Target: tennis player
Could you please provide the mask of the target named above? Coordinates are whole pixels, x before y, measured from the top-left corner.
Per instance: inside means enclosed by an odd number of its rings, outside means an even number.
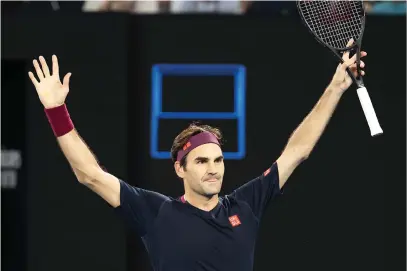
[[[108,202],[141,237],[149,253],[153,268],[157,271],[207,270],[234,271],[248,271],[253,269],[255,244],[260,222],[267,206],[272,199],[281,194],[282,188],[296,167],[308,157],[324,130],[341,97],[353,82],[345,71],[348,66],[355,72],[355,56],[350,59],[348,54],[344,54],[344,64],[339,65],[331,82],[316,105],[292,135],[280,157],[262,174],[225,196],[218,195],[221,189],[225,167],[221,146],[221,132],[209,126],[190,125],[175,138],[171,151],[176,175],[184,181],[185,193],[181,198],[174,198],[133,186],[102,170],[92,153],[76,131],[68,113],[65,101],[69,88],[70,72],[60,83],[57,56],[52,56],[53,68],[52,75],[44,58],[39,56],[39,63],[34,59],[34,65],[38,79],[30,72],[29,76],[36,89],[54,133],[61,148],[79,182],[88,187]]]

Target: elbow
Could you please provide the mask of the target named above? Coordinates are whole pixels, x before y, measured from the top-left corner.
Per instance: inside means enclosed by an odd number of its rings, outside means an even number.
[[[75,174],[77,178],[77,181],[81,184],[87,186],[91,185],[93,179],[88,176],[81,174]]]
[[[98,168],[94,166],[89,166],[87,167],[80,168],[78,167],[73,167],[73,170],[76,177],[79,183],[80,183],[87,186],[91,185],[97,178],[96,179],[98,172]]]
[[[291,147],[287,148],[285,152],[290,153],[291,156],[294,157],[297,162],[297,164],[299,164],[308,159],[313,149],[313,147],[305,145],[301,145],[303,146],[299,146]]]
[[[298,158],[296,159],[297,163],[295,164],[299,165],[301,164],[306,160],[307,160],[310,154],[310,152],[307,152],[302,154],[296,157]]]
[[[80,184],[82,184],[86,186],[89,186],[92,182],[93,178],[92,178],[88,175],[81,173],[83,172],[78,172],[74,170],[75,175],[77,180]]]
[[[308,159],[312,151],[311,149],[305,149],[302,151],[297,153],[296,158],[297,163],[295,164],[299,165],[301,164]]]
[[[301,157],[300,158],[300,163],[301,163],[308,159],[310,154],[311,153],[308,153],[306,154]]]
[[[302,162],[308,159],[313,150],[313,147],[307,147],[309,148],[305,148],[303,152],[301,153],[300,160]]]

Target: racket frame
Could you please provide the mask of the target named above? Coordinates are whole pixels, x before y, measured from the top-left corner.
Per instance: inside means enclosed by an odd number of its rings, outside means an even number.
[[[364,8],[364,4],[362,0],[360,2],[362,6],[361,27],[361,31],[359,36],[356,40],[354,37],[354,44],[346,48],[337,48],[326,43],[314,32],[306,20],[302,10],[301,5],[302,0],[296,0],[297,8],[298,12],[299,11],[302,22],[306,25],[308,30],[314,37],[322,46],[327,48],[336,55],[343,65],[344,61],[341,55],[348,50],[351,58],[356,52],[357,58],[356,62],[357,68],[357,77],[352,73],[348,67],[347,72],[357,86],[357,93],[363,109],[372,137],[383,134],[383,131],[378,121],[369,96],[364,84],[361,73],[361,69],[360,65],[361,59],[361,49],[362,39],[364,34],[366,19],[366,14]]]
[[[299,11],[302,22],[306,25],[308,30],[321,45],[331,50],[332,53],[339,59],[341,63],[345,63],[344,62],[341,55],[345,52],[349,51],[350,55],[355,53],[357,54],[357,58],[356,62],[357,66],[357,72],[358,74],[356,78],[353,73],[347,67],[347,72],[354,82],[359,88],[364,87],[364,83],[362,78],[361,71],[360,63],[361,59],[361,53],[360,55],[362,40],[364,34],[366,19],[366,14],[364,9],[364,5],[363,1],[360,1],[362,6],[362,12],[361,22],[362,22],[360,35],[359,35],[358,39],[354,39],[354,44],[348,47],[344,48],[337,48],[326,43],[319,37],[315,33],[304,17],[305,17],[302,11],[301,5],[300,3],[308,0],[297,0],[296,3],[298,12]]]

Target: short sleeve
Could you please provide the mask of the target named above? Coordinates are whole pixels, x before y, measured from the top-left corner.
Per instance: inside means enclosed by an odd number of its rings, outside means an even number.
[[[169,198],[159,193],[135,187],[130,185],[120,179],[120,206],[115,208],[115,212],[121,216],[129,226],[137,231],[141,237],[145,235],[152,226],[153,223],[159,212],[161,206],[165,201],[169,200]]]
[[[263,214],[265,209],[270,201],[277,196],[281,195],[282,191],[279,185],[279,176],[277,162],[276,162],[260,176],[246,183],[240,187],[235,190],[230,196],[235,198],[236,200],[245,202],[249,205],[253,212],[256,217],[260,220]]]

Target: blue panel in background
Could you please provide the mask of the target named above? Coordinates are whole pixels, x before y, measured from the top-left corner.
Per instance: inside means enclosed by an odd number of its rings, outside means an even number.
[[[152,75],[151,124],[150,153],[152,158],[157,159],[172,159],[169,151],[158,151],[159,127],[159,119],[236,119],[238,123],[237,135],[238,149],[236,152],[224,152],[225,159],[239,160],[245,158],[246,146],[245,131],[246,127],[245,120],[245,101],[246,69],[243,65],[235,64],[157,64],[152,67]],[[234,112],[162,112],[162,83],[164,75],[181,76],[227,76],[229,75],[234,77]]]

